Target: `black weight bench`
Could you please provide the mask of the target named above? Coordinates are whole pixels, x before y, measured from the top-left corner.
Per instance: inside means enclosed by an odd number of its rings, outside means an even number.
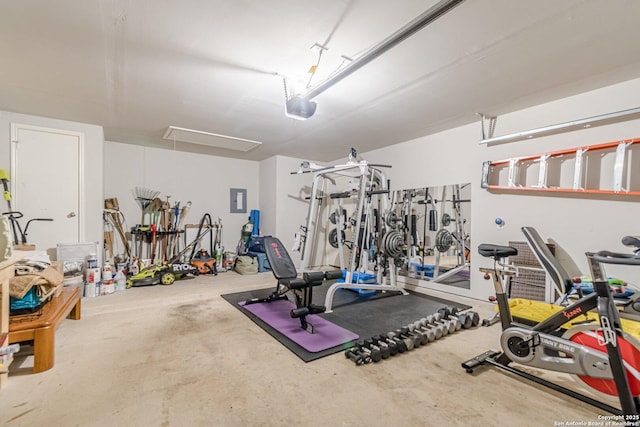
[[[325,306],[313,304],[312,300],[313,294],[313,287],[321,285],[326,280],[334,280],[342,277],[342,270],[307,272],[303,273],[302,278],[298,278],[295,266],[289,254],[279,239],[271,236],[265,236],[264,240],[265,252],[273,274],[277,281],[275,291],[265,298],[254,298],[246,301],[245,305],[263,302],[270,302],[281,299],[288,299],[286,293],[290,290],[294,291],[296,302],[296,308],[291,310],[290,314],[292,318],[299,318],[302,328],[310,333],[314,333],[314,327],[305,319],[308,315],[322,313],[326,310]]]

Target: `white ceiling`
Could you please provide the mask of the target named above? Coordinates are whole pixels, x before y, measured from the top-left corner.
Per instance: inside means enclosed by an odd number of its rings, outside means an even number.
[[[318,103],[316,114],[305,122],[284,117],[285,98],[282,75],[293,85],[297,75],[308,79],[307,69],[317,60],[319,49],[311,47],[317,43],[327,47],[313,83],[338,66],[342,54],[354,59],[434,5],[436,0],[161,0],[4,0],[0,17],[0,110],[11,111],[101,125],[108,141],[174,148],[173,142],[161,139],[169,125],[263,142],[261,146],[246,153],[175,142],[178,150],[259,160],[278,154],[322,161],[344,157],[351,146],[362,152],[478,121],[477,112],[497,115],[640,76],[640,0],[468,0],[389,51],[313,99]]]

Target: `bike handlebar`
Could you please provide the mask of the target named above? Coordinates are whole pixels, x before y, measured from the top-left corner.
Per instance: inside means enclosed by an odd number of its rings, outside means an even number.
[[[636,265],[640,266],[640,254],[619,253],[607,251],[599,251],[593,257],[596,261],[609,264],[632,265]]]

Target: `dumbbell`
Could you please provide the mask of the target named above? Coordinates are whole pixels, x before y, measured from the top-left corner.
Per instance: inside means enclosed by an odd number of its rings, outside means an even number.
[[[390,338],[397,341],[398,342],[402,342],[405,344],[406,348],[407,351],[411,351],[415,348],[414,343],[415,342],[411,339],[401,337],[395,333],[393,332],[388,332],[387,335]]]
[[[409,324],[405,326],[409,331],[410,334],[416,334],[423,337],[423,341],[422,345],[425,345],[436,340],[434,331],[430,330],[424,330],[417,328],[415,322]]]
[[[404,336],[418,342],[418,346],[414,346],[416,347],[429,344],[429,337],[422,331],[417,331],[414,329],[409,328],[409,324],[400,328],[400,333]]]
[[[459,318],[462,324],[462,327],[466,329],[480,325],[480,317],[478,313],[474,311],[469,311],[465,313],[459,312],[457,308],[452,308],[454,309],[450,309],[451,315]]]
[[[455,330],[457,331],[463,328],[468,321],[469,323],[469,319],[467,319],[467,315],[458,313],[458,309],[456,308],[445,307],[438,310],[442,317],[442,320],[446,320],[453,321],[455,325]]]
[[[454,321],[457,331],[463,328],[467,329],[467,328],[471,327],[471,319],[465,314],[458,312],[457,308],[444,307],[438,310],[441,315],[443,320],[447,320]]]
[[[437,326],[427,325],[423,324],[421,320],[418,320],[413,323],[414,328],[422,332],[427,334],[427,336],[430,341],[434,341],[441,338],[443,335],[442,330],[442,326]]]
[[[390,356],[394,356],[399,352],[398,347],[398,346],[395,341],[386,341],[382,339],[378,336],[374,336],[370,338],[374,344],[381,348],[382,349],[387,348]],[[384,359],[384,354],[383,357]]]
[[[468,314],[471,318],[472,323],[472,327],[475,327],[479,325],[480,323],[480,317],[478,313],[473,311],[468,313]]]
[[[450,325],[440,321],[439,315],[430,315],[420,320],[424,328],[433,328],[437,335],[438,333],[436,327],[439,331],[440,338],[449,334],[449,329]]]
[[[372,338],[369,338],[364,341],[366,347],[370,348],[370,349],[374,350],[376,349],[380,351],[381,357],[383,359],[388,359],[390,356],[390,352],[389,347],[385,344],[378,345]]]
[[[457,317],[460,321],[463,328],[468,329],[472,327],[476,327],[480,322],[480,318],[478,312],[470,311],[465,313],[461,313],[456,307],[452,308],[446,307],[438,311],[444,310],[445,312],[443,313],[445,318],[453,317]],[[449,316],[445,315],[448,310]]]
[[[417,348],[423,345],[423,341],[423,337],[415,334],[409,334],[409,329],[405,327],[401,327],[403,328],[396,329],[395,333],[404,338],[412,340],[414,345],[414,348]],[[425,338],[424,341],[428,342]]]
[[[441,313],[436,313],[426,317],[428,323],[437,325],[438,323],[444,327],[443,330],[444,335],[456,332],[456,327],[455,322],[451,320],[447,320],[443,319]]]
[[[414,340],[414,347],[417,347],[428,344],[429,342],[427,335],[422,333],[418,331],[411,331],[408,326],[404,326],[398,330],[402,335]]]
[[[430,329],[421,329],[419,320],[415,322],[407,325],[409,331],[413,333],[417,333],[421,334],[427,338],[427,342],[432,342],[436,340],[436,336],[434,330]]]
[[[355,346],[358,350],[358,351],[370,357],[371,361],[375,363],[379,362],[382,358],[381,352],[377,347],[375,348],[370,348],[365,345],[363,341],[360,341],[356,342]]]
[[[435,335],[435,339],[439,339],[443,337],[449,330],[445,331],[444,325],[435,325],[428,323],[427,318],[423,318],[413,323],[415,326],[420,329],[427,332],[431,331]]]
[[[403,353],[407,351],[407,347],[406,343],[402,340],[397,340],[393,339],[381,334],[381,335],[378,336],[379,340],[384,342],[388,344],[391,348],[396,347],[398,353]]]
[[[368,362],[365,361],[365,357],[361,354],[354,348],[350,348],[345,351],[345,357],[350,359],[358,366]]]

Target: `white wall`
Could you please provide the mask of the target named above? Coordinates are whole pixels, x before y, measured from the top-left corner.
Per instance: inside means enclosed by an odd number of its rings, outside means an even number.
[[[141,222],[141,210],[132,193],[136,187],[142,187],[160,192],[160,199],[165,200],[167,195],[172,206],[178,200],[183,207],[188,201],[192,201],[192,208],[185,220],[185,224],[198,224],[204,214],[209,213],[214,222],[221,218],[223,226],[223,242],[225,250],[234,251],[239,240],[242,226],[247,222],[251,209],[259,209],[259,162],[158,149],[107,141],[104,148],[104,198],[117,198],[129,228]],[[238,188],[247,189],[247,213],[230,213],[230,188]]]
[[[85,212],[84,225],[84,240],[88,242],[103,241],[103,228],[101,211],[103,204],[102,190],[103,186],[103,172],[101,159],[104,140],[103,127],[87,124],[15,113],[0,111],[0,165],[0,169],[10,170],[11,146],[11,124],[15,123],[84,133],[84,177],[85,177],[82,212]],[[58,191],[58,189],[50,189],[50,191]],[[32,241],[36,246],[38,241]],[[5,211],[5,205],[1,211]]]
[[[279,237],[288,249],[292,246],[295,234],[299,230],[301,226],[306,224],[309,201],[304,198],[310,196],[312,176],[311,174],[290,174],[298,170],[302,160],[294,158],[282,156],[277,156],[277,182],[278,186],[276,215],[277,217],[277,232]],[[296,262],[299,256],[292,254],[292,257]]]
[[[436,284],[428,284],[433,288],[481,299],[485,299],[494,292],[490,282],[483,280],[477,267],[490,265],[489,261],[478,257],[476,248],[479,243],[507,244],[509,240],[524,241],[520,231],[521,226],[534,226],[545,239],[552,239],[560,249],[560,255],[573,261],[579,271],[587,273],[588,269],[583,252],[604,249],[628,251],[619,241],[624,235],[639,234],[638,217],[640,210],[638,199],[619,196],[611,198],[574,195],[522,194],[496,194],[480,188],[482,162],[618,140],[640,137],[640,119],[616,124],[541,138],[492,146],[480,145],[481,133],[480,123],[456,128],[437,134],[362,154],[369,162],[390,164],[394,167],[387,172],[393,189],[472,182],[471,198],[472,282],[469,291]],[[640,78],[612,86],[498,117],[496,136],[637,107],[640,90]],[[640,283],[640,273],[627,268],[623,273],[626,279]],[[503,218],[507,224],[502,230],[495,227],[494,220],[498,217]]]
[[[261,235],[272,235],[278,237],[288,249],[292,248],[295,235],[301,225],[305,225],[308,208],[308,200],[304,199],[310,195],[312,174],[291,174],[298,170],[303,160],[284,156],[275,156],[260,162],[260,198],[261,214],[264,219],[264,224],[261,228]],[[301,254],[289,251],[296,265]]]
[[[260,226],[260,234],[277,236],[276,212],[277,194],[278,194],[276,170],[277,170],[277,157],[274,156],[260,162],[259,167],[259,203],[261,211]]]

